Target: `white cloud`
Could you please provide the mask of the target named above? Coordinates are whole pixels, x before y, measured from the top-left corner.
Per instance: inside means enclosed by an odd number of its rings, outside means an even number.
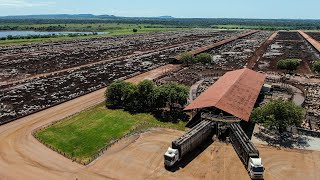
[[[45,6],[49,6],[55,4],[54,2],[33,2],[25,0],[0,0],[0,7],[34,7]]]

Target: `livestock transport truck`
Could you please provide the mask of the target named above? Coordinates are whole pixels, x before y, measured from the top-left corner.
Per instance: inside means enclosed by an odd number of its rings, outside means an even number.
[[[264,168],[262,162],[261,158],[259,156],[259,152],[256,148],[242,129],[239,124],[234,123],[230,125],[230,132],[229,137],[232,144],[239,157],[245,166],[248,172],[251,179],[263,179]]]
[[[172,167],[184,157],[187,153],[191,151],[206,140],[210,138],[209,137],[213,135],[213,127],[212,129],[213,123],[214,122],[205,120],[206,121],[202,121],[185,134],[176,140],[172,142],[172,149],[170,146],[164,156],[164,164],[166,168],[168,168]]]

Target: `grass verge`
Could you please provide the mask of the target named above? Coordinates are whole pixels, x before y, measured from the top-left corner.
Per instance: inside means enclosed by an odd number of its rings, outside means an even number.
[[[52,149],[69,158],[72,159],[81,164],[88,164],[95,159],[112,144],[118,140],[128,135],[146,130],[153,127],[164,127],[182,130],[185,128],[185,123],[181,122],[176,124],[160,122],[153,116],[149,114],[137,114],[133,115],[122,110],[114,110],[106,109],[104,103],[101,104],[80,113],[34,133],[34,136],[41,142]]]

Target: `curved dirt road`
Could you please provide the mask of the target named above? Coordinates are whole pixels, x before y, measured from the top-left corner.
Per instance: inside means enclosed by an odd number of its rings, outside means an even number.
[[[124,139],[112,147],[103,155],[87,166],[80,165],[68,159],[49,149],[37,141],[31,134],[32,130],[53,121],[59,120],[89,107],[104,100],[103,94],[106,89],[103,89],[78,98],[10,123],[0,127],[0,179],[69,179],[142,179],[231,179],[245,180],[249,178],[245,169],[231,145],[217,142],[196,149],[194,153],[181,162],[180,168],[173,172],[165,170],[163,166],[163,155],[171,141],[183,134],[183,132],[165,129],[156,129],[144,134]],[[293,150],[278,150],[275,148],[258,145],[259,149],[266,168],[265,179],[298,179],[319,179],[320,175],[320,152],[313,151]],[[146,78],[154,78],[165,72],[178,67],[169,65],[130,79],[131,82],[137,82]]]
[[[46,124],[59,120],[88,108],[103,101],[104,97],[105,88],[89,94],[34,114],[4,125],[0,126],[0,179],[57,179],[62,177],[68,179],[72,179],[77,175],[85,177],[106,178],[106,176],[102,176],[96,173],[88,171],[86,167],[82,166],[63,157],[47,148],[40,143],[32,136],[31,132],[35,129]],[[167,65],[126,80],[135,83],[145,79],[153,79],[169,71],[175,70],[179,66],[173,65]]]

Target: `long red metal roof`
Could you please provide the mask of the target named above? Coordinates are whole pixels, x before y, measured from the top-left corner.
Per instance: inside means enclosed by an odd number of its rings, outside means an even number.
[[[232,71],[227,73],[223,76],[214,84],[210,87],[196,99],[192,103],[188,105],[185,109],[186,110],[198,109],[208,107],[215,107],[226,112],[231,114],[245,121],[249,121],[250,116],[261,89],[265,81],[266,76],[265,75],[246,68],[238,70]]]

